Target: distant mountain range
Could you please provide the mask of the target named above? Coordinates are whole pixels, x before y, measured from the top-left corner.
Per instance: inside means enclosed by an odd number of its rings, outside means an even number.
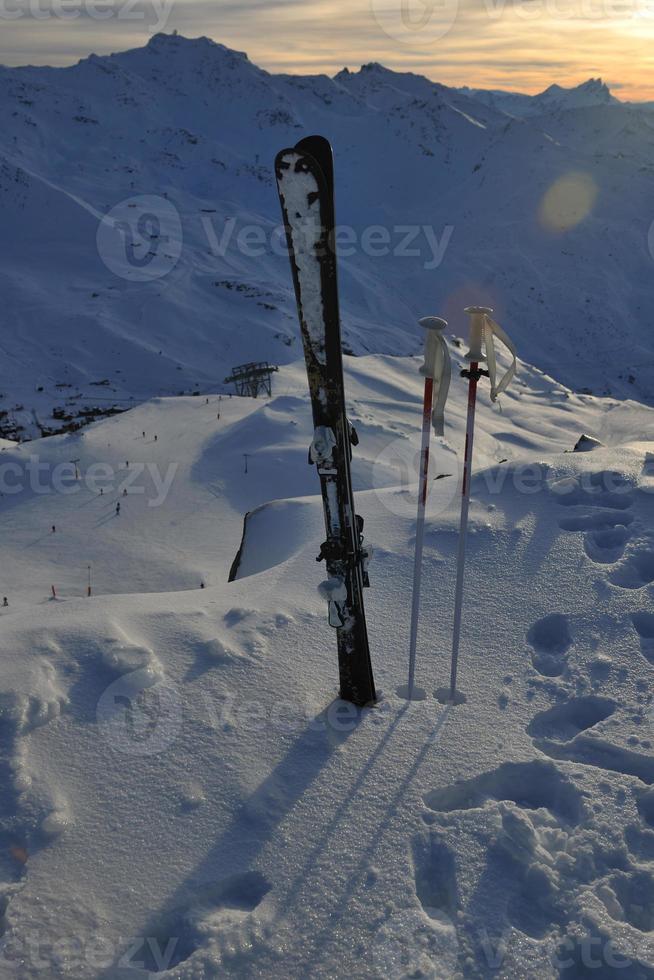
[[[450,318],[453,334],[465,330],[461,309],[469,303],[489,303],[514,336],[523,357],[576,389],[654,401],[654,342],[651,323],[654,282],[652,179],[654,175],[654,114],[650,106],[622,103],[596,78],[568,91],[554,85],[538,96],[452,88],[375,64],[329,76],[270,75],[238,53],[204,38],[157,35],[143,48],[105,57],[94,55],[68,68],[0,68],[0,297],[0,386],[6,434],[54,430],[98,408],[121,407],[156,394],[218,389],[234,363],[257,359],[287,362],[301,356],[288,263],[279,246],[279,211],[272,168],[275,151],[314,131],[329,136],[336,152],[338,222],[348,226],[340,238],[340,270],[345,343],[351,352],[415,353],[421,344],[417,316],[434,312]]]

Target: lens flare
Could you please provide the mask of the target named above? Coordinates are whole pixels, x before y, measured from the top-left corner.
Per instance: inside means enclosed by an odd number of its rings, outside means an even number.
[[[598,194],[598,187],[588,174],[571,172],[562,176],[551,185],[542,198],[539,209],[539,220],[547,230],[556,233],[565,232],[575,227],[589,215],[593,208]]]

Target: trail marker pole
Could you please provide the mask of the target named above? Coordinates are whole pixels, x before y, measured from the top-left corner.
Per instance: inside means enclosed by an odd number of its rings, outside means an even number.
[[[425,342],[425,359],[420,371],[425,377],[424,388],[419,484],[411,618],[407,696],[409,700],[413,699],[415,688],[415,670],[420,603],[425,517],[428,486],[429,457],[434,387],[434,379],[437,379],[439,390],[439,403],[444,406],[450,377],[449,354],[442,333],[447,327],[447,321],[436,317],[425,317],[418,322],[428,331]],[[442,433],[441,411],[434,420],[435,428]],[[420,697],[424,697],[424,692],[420,691]]]

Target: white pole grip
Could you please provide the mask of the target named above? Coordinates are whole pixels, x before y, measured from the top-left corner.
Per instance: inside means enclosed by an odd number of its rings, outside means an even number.
[[[441,348],[441,342],[439,334],[447,328],[448,324],[444,319],[432,316],[420,318],[419,323],[427,332],[425,342],[424,363],[419,372],[426,377],[434,379],[438,371],[438,362],[439,352]]]
[[[472,306],[465,309],[465,311],[470,317],[470,349],[466,357],[470,362],[480,362],[485,360],[482,346],[484,333],[485,318],[491,315],[493,310],[489,308]]]

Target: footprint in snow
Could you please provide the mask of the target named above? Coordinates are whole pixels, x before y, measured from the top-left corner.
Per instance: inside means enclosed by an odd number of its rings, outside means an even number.
[[[584,475],[580,480],[568,479],[561,481],[552,488],[561,506],[570,507],[585,506],[586,513],[561,519],[559,525],[563,531],[584,532],[584,548],[587,555],[593,562],[600,564],[612,564],[622,559],[631,534],[629,529],[634,520],[634,516],[625,512],[633,505],[633,489],[631,483],[622,474],[612,471],[603,471]]]
[[[399,976],[398,963],[402,966],[401,976],[455,976],[460,950],[459,938],[455,923],[459,909],[458,887],[454,852],[447,844],[439,831],[430,831],[426,837],[420,836],[413,843],[413,863],[416,897],[422,908],[406,908],[385,918],[376,931],[372,943],[372,963],[376,974],[386,977]]]
[[[625,840],[632,853],[642,861],[654,862],[654,789],[650,787],[637,790],[635,794],[637,809],[640,821],[629,825],[625,828]]]
[[[536,760],[525,763],[505,763],[496,769],[467,780],[428,792],[423,798],[426,806],[438,813],[483,808],[491,801],[510,801],[525,809],[535,809],[546,808],[561,821],[571,825],[577,824],[582,817],[583,809],[580,793],[559,769],[549,761]]]
[[[550,762],[535,760],[527,763],[505,763],[496,769],[426,794],[423,802],[436,813],[463,814],[467,811],[478,811],[473,824],[475,836],[479,842],[488,834],[485,869],[479,878],[474,895],[463,912],[459,912],[455,861],[442,839],[420,843],[414,849],[417,894],[427,913],[433,904],[451,916],[457,914],[474,922],[475,929],[459,929],[469,971],[473,957],[479,969],[465,975],[486,976],[488,971],[488,947],[474,938],[481,935],[480,923],[487,918],[491,929],[499,916],[524,936],[539,940],[550,934],[553,925],[565,923],[565,909],[556,869],[556,858],[584,817],[581,794],[567,777]],[[450,839],[457,839],[460,834],[453,834],[451,816],[447,825]],[[462,835],[467,824],[456,824]],[[467,860],[464,846],[461,861]],[[508,959],[504,964],[505,970],[511,966]],[[502,976],[515,975],[505,971]]]
[[[639,636],[641,641],[641,650],[644,657],[650,664],[654,665],[654,614],[646,612],[633,613],[631,617],[635,629]]]
[[[613,744],[606,739],[582,731],[571,740],[566,742],[546,741],[537,742],[537,747],[552,759],[571,762],[638,778],[647,785],[654,784],[654,757],[650,754],[645,754]]]
[[[634,520],[633,515],[622,512],[600,511],[593,513],[588,513],[559,520],[560,529],[569,532],[584,532],[583,542],[586,554],[593,561],[599,564],[611,564],[621,560],[631,536],[630,526]]]
[[[458,890],[455,854],[438,831],[431,830],[426,838],[422,836],[417,837],[413,846],[413,865],[417,897],[427,915],[433,918],[438,911],[454,919],[460,906]]]
[[[609,574],[609,581],[614,585],[627,590],[634,590],[642,588],[654,582],[654,549],[642,548],[633,552]]]
[[[562,614],[555,613],[542,618],[532,625],[527,635],[527,640],[532,648],[532,663],[535,669],[542,675],[549,677],[557,677],[564,673],[566,666],[566,654],[572,643],[569,627],[568,618]]]
[[[563,742],[569,742],[581,732],[588,730],[608,718],[614,713],[616,706],[612,700],[594,696],[588,696],[572,699],[554,706],[536,715],[526,730],[531,738]]]
[[[602,530],[618,527],[628,527],[634,522],[634,516],[631,514],[600,510],[561,519],[558,524],[562,530],[572,532]]]
[[[622,558],[627,544],[631,536],[628,526],[618,525],[612,528],[597,529],[586,534],[584,540],[584,546],[587,556],[597,564],[613,564]]]
[[[641,933],[654,933],[654,878],[649,871],[642,869],[627,872],[617,871],[598,887],[597,891],[611,918],[618,922],[626,922]]]
[[[260,873],[252,871],[231,876],[217,883],[194,888],[188,904],[168,910],[156,924],[149,924],[145,931],[148,937],[137,950],[133,948],[134,965],[150,974],[167,971],[189,960],[195,952],[209,945],[223,947],[231,956],[241,943],[247,949],[248,941],[244,931],[247,921],[270,890],[270,884]],[[120,963],[126,966],[124,954]]]
[[[225,613],[223,617],[223,621],[228,628],[232,628],[240,624],[245,620],[255,615],[257,611],[253,609],[240,607],[233,607]]]
[[[602,471],[595,473],[584,474],[579,478],[567,477],[551,485],[550,491],[555,497],[559,505],[566,507],[577,507],[581,506],[617,510],[628,510],[633,504],[633,487],[629,480],[621,474],[614,471]]]

